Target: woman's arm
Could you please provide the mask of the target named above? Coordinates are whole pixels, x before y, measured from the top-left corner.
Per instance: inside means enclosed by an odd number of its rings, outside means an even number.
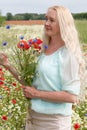
[[[64,102],[73,103],[77,103],[78,101],[77,100],[77,96],[68,92],[64,91],[45,91],[37,90],[37,89],[33,87],[28,87],[30,86],[26,87],[24,86],[22,87],[24,92],[25,97],[30,98],[37,98],[48,101],[53,102],[58,102],[59,103]]]
[[[15,68],[9,63],[9,64],[4,65],[4,66],[13,76],[17,81],[19,81],[20,84],[24,85],[24,81]]]
[[[19,81],[19,84],[20,82],[23,86],[24,85],[24,81],[15,68],[9,63],[7,55],[3,53],[0,53],[0,65],[1,65],[9,71],[14,77],[15,78],[17,78],[15,79]]]
[[[60,91],[49,92],[45,91],[47,92],[41,91],[42,92],[38,93],[39,94],[35,97],[40,98],[44,100],[47,100],[53,102],[61,102],[59,103],[63,102],[76,103],[77,101],[77,96],[73,94],[71,94],[68,92],[62,91],[58,92]]]

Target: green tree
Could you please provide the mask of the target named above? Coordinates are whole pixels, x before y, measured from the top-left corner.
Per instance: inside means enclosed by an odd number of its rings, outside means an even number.
[[[5,23],[6,19],[5,17],[1,15],[1,10],[0,12],[0,26],[1,26]]]
[[[13,19],[13,15],[12,14],[8,12],[6,15],[6,20],[12,20]]]

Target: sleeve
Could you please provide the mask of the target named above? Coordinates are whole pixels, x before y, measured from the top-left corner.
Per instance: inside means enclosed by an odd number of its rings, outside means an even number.
[[[80,91],[80,83],[81,85],[80,81],[79,70],[79,65],[76,58],[73,54],[70,53],[65,56],[67,57],[64,57],[64,63],[62,67],[63,67],[62,70],[61,76],[62,80],[62,91],[66,91],[73,94],[78,95],[79,95]]]

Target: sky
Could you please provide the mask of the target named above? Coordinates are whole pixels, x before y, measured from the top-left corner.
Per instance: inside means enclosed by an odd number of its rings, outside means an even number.
[[[68,8],[69,8],[69,9],[72,13],[76,13],[87,12],[87,0],[0,0],[0,11],[2,15],[7,15],[5,14],[9,12],[12,13],[14,15],[18,13],[37,13],[39,14],[46,13],[48,7],[55,5],[62,5]]]

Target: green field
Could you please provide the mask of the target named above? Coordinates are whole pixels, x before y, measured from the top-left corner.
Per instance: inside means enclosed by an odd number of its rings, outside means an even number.
[[[79,33],[79,36],[81,43],[86,43],[87,45],[87,20],[75,20],[76,27]]]

